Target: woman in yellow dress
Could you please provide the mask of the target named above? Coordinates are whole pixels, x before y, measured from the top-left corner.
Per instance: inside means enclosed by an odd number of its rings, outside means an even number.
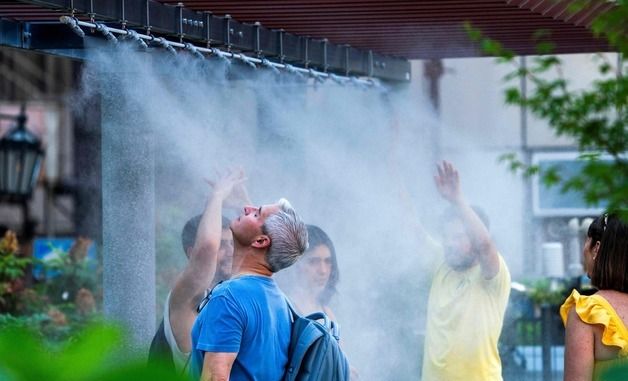
[[[575,289],[561,307],[560,313],[566,327],[565,342],[565,381],[580,381],[605,380],[604,374],[611,368],[628,369],[628,285],[628,225],[614,215],[604,215],[595,219],[589,227],[583,251],[585,269],[591,280],[591,284],[599,290],[593,295],[589,296],[580,295]],[[624,379],[628,380],[628,373]]]

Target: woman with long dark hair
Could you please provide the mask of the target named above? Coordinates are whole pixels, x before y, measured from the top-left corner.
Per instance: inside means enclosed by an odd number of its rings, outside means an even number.
[[[628,365],[628,225],[615,215],[604,215],[595,219],[589,227],[583,251],[585,269],[591,280],[591,284],[599,290],[594,295],[588,296],[580,295],[575,289],[560,309],[561,316],[566,326],[564,381],[580,381],[603,380],[603,375],[609,368]]]
[[[288,274],[282,287],[299,313],[303,315],[321,311],[326,313],[333,321],[335,317],[329,304],[336,291],[336,286],[339,280],[339,273],[334,245],[328,235],[319,227],[312,225],[307,225],[309,247],[302,257],[292,267],[287,270]]]

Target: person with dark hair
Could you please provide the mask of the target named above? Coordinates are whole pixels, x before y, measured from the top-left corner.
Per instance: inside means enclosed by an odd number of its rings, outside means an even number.
[[[245,206],[241,215],[230,223],[234,242],[233,267],[232,278],[218,285],[201,303],[201,310],[192,329],[192,349],[190,373],[195,380],[244,380],[281,381],[286,371],[292,324],[291,315],[285,296],[277,286],[272,275],[296,262],[308,247],[307,228],[286,199],[280,199],[277,203],[259,206]]]
[[[321,311],[325,313],[334,321],[335,317],[329,305],[331,298],[336,294],[336,287],[339,280],[339,270],[334,246],[328,235],[320,227],[313,225],[307,225],[308,237],[308,249],[300,260],[291,268],[287,270],[290,274],[285,274],[283,289],[299,313],[306,316],[312,313]]]
[[[583,250],[584,268],[591,280],[591,284],[598,290],[593,296],[580,295],[575,289],[560,308],[561,317],[566,327],[565,338],[565,350],[564,381],[580,381],[603,380],[603,374],[615,366],[628,366],[628,225],[617,216],[605,214],[595,219],[589,227]]]
[[[197,215],[186,222],[181,235],[182,247],[188,259],[187,265],[177,279],[173,288],[167,296],[164,306],[163,319],[152,341],[149,353],[149,363],[161,363],[175,372],[182,372],[186,367],[192,347],[191,338],[191,329],[197,314],[197,306],[203,298],[205,292],[219,282],[228,279],[231,273],[233,248],[233,241],[228,219],[222,216],[223,203],[232,198],[240,198],[244,201],[249,200],[243,185],[244,172],[234,170],[219,178],[215,182],[210,184],[214,189],[202,215]]]
[[[422,373],[422,381],[502,381],[501,363],[497,347],[510,290],[510,275],[504,260],[497,250],[488,230],[488,220],[483,213],[468,204],[461,191],[458,173],[451,163],[444,161],[438,168],[438,173],[435,177],[436,186],[441,196],[451,205],[441,217],[442,245],[435,242],[419,224],[419,231],[437,263],[428,299],[426,335]]]

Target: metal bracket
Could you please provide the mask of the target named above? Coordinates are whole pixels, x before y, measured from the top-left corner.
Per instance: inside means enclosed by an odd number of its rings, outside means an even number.
[[[224,42],[227,49],[227,51],[231,51],[232,44],[231,43],[231,36],[234,32],[230,24],[231,20],[231,16],[227,13],[224,17]]]
[[[327,72],[328,68],[328,53],[327,49],[328,45],[328,41],[327,39],[323,39],[322,41],[323,49],[323,72]]]
[[[182,2],[178,2],[176,6],[177,10],[176,15],[177,21],[176,26],[177,24],[177,34],[179,37],[179,43],[183,43],[184,34],[183,31],[183,8],[184,6]]]
[[[344,66],[345,72],[343,73],[347,76],[348,76],[350,71],[349,62],[349,57],[350,45],[346,44],[348,45],[344,45]]]
[[[308,37],[302,37],[304,45],[304,50],[303,63],[305,68],[309,68],[309,62],[310,64],[309,57],[309,42],[310,38]]]
[[[261,57],[262,53],[260,45],[260,31],[261,23],[256,21],[253,25],[253,46],[254,52],[257,57]]]
[[[204,13],[204,20],[203,25],[204,31],[204,35],[206,42],[206,47],[210,49],[212,41],[211,35],[212,19],[213,19],[212,12],[207,11],[205,12]]]
[[[150,0],[144,0],[145,2],[145,9],[146,13],[145,18],[146,16],[145,26],[146,34],[149,35],[151,34],[150,14]]]
[[[284,28],[277,31],[278,35],[278,56],[279,62],[283,63],[285,58],[284,53],[283,40],[285,32]]]
[[[126,6],[125,0],[120,0],[121,11],[121,15],[120,22],[122,29],[126,29],[127,22],[126,17],[126,10],[125,6]]]

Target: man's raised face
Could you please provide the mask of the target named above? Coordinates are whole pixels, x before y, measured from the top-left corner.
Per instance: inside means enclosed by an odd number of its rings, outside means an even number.
[[[258,236],[263,235],[262,230],[262,226],[268,217],[278,212],[280,208],[278,204],[268,204],[257,207],[255,206],[245,206],[240,216],[235,219],[231,222],[231,230],[233,233],[234,240],[243,245],[249,246]]]

